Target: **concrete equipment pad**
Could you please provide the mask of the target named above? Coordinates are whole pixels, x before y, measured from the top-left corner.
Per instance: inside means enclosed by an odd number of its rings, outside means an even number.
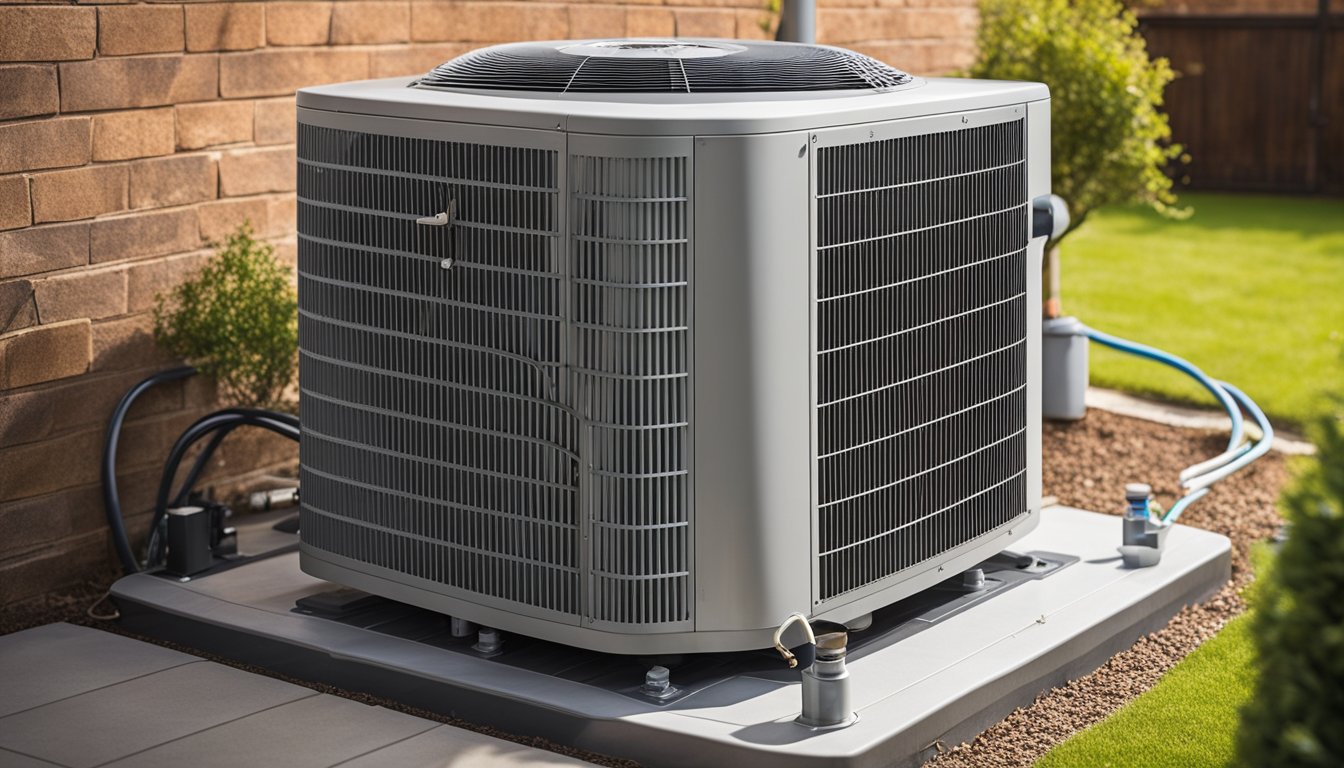
[[[978,601],[955,600],[908,615],[893,607],[898,625],[876,623],[868,641],[856,632],[849,664],[857,723],[845,729],[814,731],[793,723],[800,709],[799,676],[761,654],[716,654],[670,661],[673,684],[688,683],[689,693],[664,704],[644,699],[635,692],[650,661],[595,654],[522,638],[506,638],[504,655],[483,659],[469,650],[470,640],[450,638],[443,617],[384,600],[348,616],[324,616],[295,610],[296,601],[334,588],[298,571],[296,554],[282,554],[184,582],[141,573],[119,581],[112,592],[129,628],[300,677],[386,697],[410,705],[655,766],[899,766],[919,764],[941,744],[966,740],[1044,690],[1090,671],[1143,634],[1162,626],[1177,610],[1214,592],[1229,576],[1230,544],[1224,536],[1175,525],[1159,566],[1134,570],[1124,568],[1117,553],[1121,525],[1117,517],[1058,507],[1044,510],[1039,528],[1019,541],[1015,551],[1048,553],[1062,565],[1045,577],[1021,580]],[[437,738],[430,731],[396,746],[412,757],[416,740]]]

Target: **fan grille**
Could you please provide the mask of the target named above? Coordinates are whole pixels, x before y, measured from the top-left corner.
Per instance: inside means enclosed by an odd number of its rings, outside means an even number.
[[[890,88],[906,84],[914,78],[879,61],[848,50],[818,46],[768,42],[678,41],[615,41],[593,44],[525,43],[493,46],[468,53],[440,65],[416,83],[417,87],[557,93],[739,93],[865,90]]]

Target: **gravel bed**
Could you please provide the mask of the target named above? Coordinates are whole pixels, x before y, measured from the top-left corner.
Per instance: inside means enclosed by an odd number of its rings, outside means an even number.
[[[1207,602],[1181,610],[1165,628],[1146,636],[1090,674],[1042,694],[1030,705],[1018,709],[968,744],[959,745],[925,763],[928,768],[1012,768],[1028,766],[1077,731],[1099,722],[1151,687],[1168,670],[1245,609],[1239,592],[1250,578],[1248,555],[1252,543],[1273,537],[1281,523],[1274,501],[1290,476],[1283,457],[1273,452],[1221,483],[1183,514],[1180,522],[1224,534],[1232,541],[1232,580]],[[1123,485],[1128,482],[1148,482],[1164,507],[1168,508],[1178,493],[1177,475],[1184,467],[1225,450],[1227,433],[1191,430],[1152,423],[1093,409],[1081,423],[1047,423],[1044,432],[1044,490],[1066,505],[1119,515],[1123,508]]]
[[[1281,523],[1274,502],[1289,476],[1283,457],[1274,452],[1222,483],[1184,514],[1181,522],[1225,534],[1233,541],[1232,580],[1204,604],[1184,608],[1166,627],[1143,638],[1091,674],[1040,695],[1032,704],[1019,709],[969,743],[953,747],[925,765],[935,768],[987,768],[1027,766],[1076,731],[1096,723],[1152,686],[1165,672],[1245,608],[1238,592],[1249,578],[1248,553],[1252,543],[1273,537]],[[1044,430],[1044,491],[1066,505],[1119,515],[1123,508],[1123,486],[1129,482],[1149,482],[1163,505],[1168,507],[1177,495],[1176,473],[1186,466],[1223,451],[1227,434],[1173,427],[1092,409],[1085,420],[1075,423],[1047,423]],[[0,634],[62,620],[118,632],[116,625],[89,619],[84,611],[108,589],[110,577],[0,612]],[[189,653],[335,695],[385,707],[603,765],[629,768],[635,763],[507,733],[404,706],[380,698],[292,679],[181,647]]]

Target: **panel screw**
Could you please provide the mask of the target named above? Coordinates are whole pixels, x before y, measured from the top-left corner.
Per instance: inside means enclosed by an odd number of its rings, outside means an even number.
[[[968,123],[970,119],[966,116],[962,116],[961,121],[964,124]]]
[[[818,140],[818,136],[816,135],[812,135],[811,138],[811,142],[815,144]]]

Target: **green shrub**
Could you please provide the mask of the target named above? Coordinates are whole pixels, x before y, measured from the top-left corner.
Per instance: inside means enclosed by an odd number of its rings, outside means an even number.
[[[1146,203],[1164,214],[1177,215],[1171,181],[1163,168],[1182,153],[1180,146],[1169,144],[1170,131],[1166,115],[1161,110],[1163,89],[1175,77],[1165,58],[1149,59],[1143,39],[1136,32],[1136,17],[1118,0],[981,0],[981,20],[978,35],[979,57],[968,73],[978,78],[1045,82],[1051,89],[1052,170],[1053,191],[1065,200],[1072,214],[1070,232],[1083,223],[1092,210],[1112,203]]]
[[[1259,675],[1252,700],[1243,710],[1238,747],[1240,762],[1248,767],[1344,766],[1344,434],[1337,420],[1324,422],[1317,437],[1318,461],[1285,496],[1284,503],[1290,527],[1288,537],[1264,581],[1255,591],[1256,608],[1253,629],[1259,654]]]
[[[286,268],[275,259],[273,247],[254,239],[250,224],[245,223],[234,232],[196,275],[175,288],[168,296],[159,296],[154,312],[154,333],[159,342],[174,355],[182,357],[219,383],[223,395],[241,406],[277,407],[294,377],[297,351],[297,299]]]

